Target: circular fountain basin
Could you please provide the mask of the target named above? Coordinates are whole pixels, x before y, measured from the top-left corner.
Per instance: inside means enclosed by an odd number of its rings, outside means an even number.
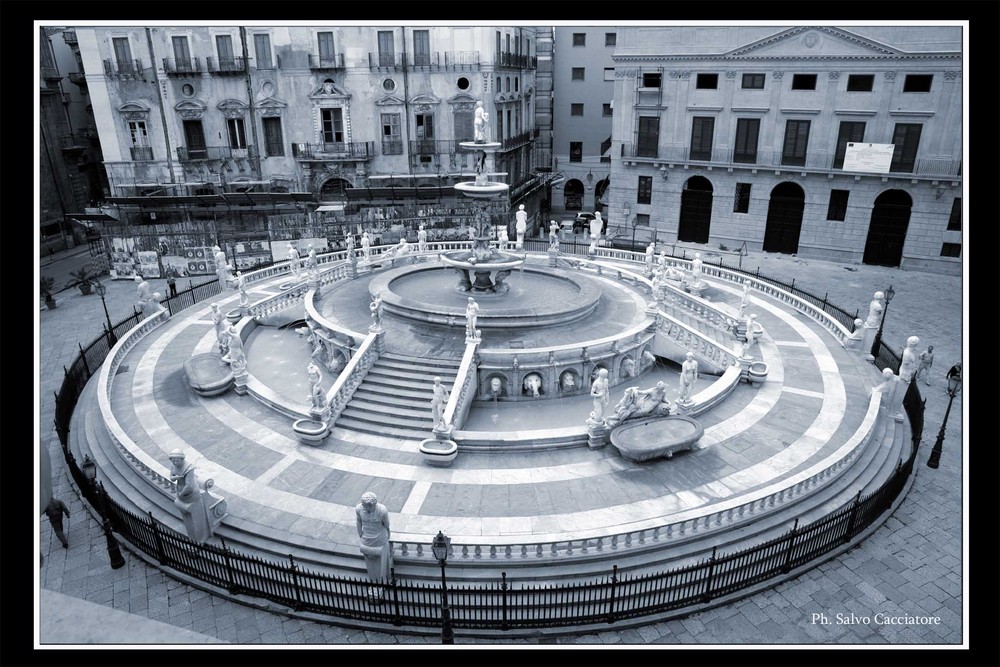
[[[473,181],[456,183],[453,188],[467,196],[475,198],[493,198],[508,191],[509,185],[501,182],[489,181],[479,184]]]
[[[444,253],[440,256],[441,261],[448,265],[473,271],[495,271],[516,268],[524,263],[524,259],[510,253],[494,250],[491,256],[501,259],[491,259],[484,262],[476,260],[472,251],[461,250]]]
[[[633,422],[629,422],[613,430],[610,437],[611,443],[626,459],[637,462],[642,462],[661,457],[671,458],[675,452],[691,450],[697,441],[704,434],[704,428],[700,423],[690,417],[677,415],[663,418],[656,418]]]
[[[454,288],[455,278],[447,263],[412,265],[389,270],[374,277],[369,284],[369,293],[381,295],[384,312],[411,320],[465,328],[465,311],[471,295],[479,306],[477,326],[484,329],[497,328],[534,327],[575,321],[589,315],[596,309],[602,293],[600,285],[591,277],[539,265],[524,265],[508,279],[509,291],[492,293],[457,292]]]

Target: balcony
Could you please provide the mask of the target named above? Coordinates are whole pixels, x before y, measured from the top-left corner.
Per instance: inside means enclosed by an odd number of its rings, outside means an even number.
[[[445,68],[449,70],[474,70],[479,69],[480,63],[480,55],[479,51],[454,51],[452,52],[445,52]]]
[[[153,161],[153,154],[152,147],[146,146],[131,146],[131,157],[133,161]]]
[[[403,155],[403,142],[400,140],[382,140],[381,147],[382,145],[382,155]]]
[[[529,56],[523,54],[508,52],[500,52],[496,54],[494,65],[496,68],[519,69],[536,69],[537,65],[537,56]]]
[[[211,147],[177,147],[178,161],[185,162],[216,161],[221,162],[233,160],[239,160],[250,159],[256,156],[255,148],[251,146],[244,148],[234,148],[227,146],[215,146]]]
[[[326,55],[309,55],[309,67],[313,70],[329,70],[344,69],[344,55],[341,53]]]
[[[166,74],[178,76],[189,76],[199,74],[202,72],[200,60],[197,58],[177,59],[163,58],[163,68]]]
[[[59,81],[62,77],[54,66],[47,66],[43,65],[41,68],[41,78],[45,80],[52,81]]]
[[[498,152],[505,152],[510,151],[527,144],[531,142],[534,134],[533,130],[529,130],[505,139],[501,143],[501,147]]]
[[[87,83],[86,78],[84,73],[78,72],[69,72],[68,77],[69,81],[75,85],[82,88],[87,88]]]
[[[119,79],[136,79],[143,76],[144,70],[140,59],[127,60],[120,62],[113,59],[106,59],[103,61],[105,74],[108,78]]]
[[[208,57],[206,60],[207,70],[209,73],[221,75],[234,74],[242,74],[245,70],[245,59],[241,57],[218,58]]]
[[[75,132],[73,133],[68,133],[60,137],[60,146],[62,150],[68,152],[81,151],[85,151],[89,144],[86,137],[81,133]]]
[[[374,155],[374,142],[342,142],[340,143],[319,143],[315,144],[297,143],[292,143],[292,154],[294,158],[301,160],[330,161],[355,161],[371,159]]]
[[[403,68],[406,63],[406,53],[376,53],[368,52],[369,69],[396,69]]]
[[[413,155],[437,155],[454,153],[457,149],[457,142],[448,140],[432,140],[417,140],[409,142],[409,152]]]
[[[424,52],[411,54],[409,64],[414,68],[440,68],[441,55],[440,52],[431,52],[425,53]]]

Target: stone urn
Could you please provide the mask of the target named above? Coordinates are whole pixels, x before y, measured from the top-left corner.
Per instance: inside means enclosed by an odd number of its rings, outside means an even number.
[[[293,430],[300,443],[311,446],[319,446],[329,433],[329,427],[325,422],[312,419],[298,419],[293,424]]]
[[[226,312],[226,317],[229,322],[234,325],[240,322],[243,316],[240,308],[230,310]]]
[[[761,383],[765,381],[769,370],[767,364],[761,361],[755,361],[750,366],[748,372],[748,380],[751,385],[755,387],[760,386]]]
[[[429,438],[421,441],[419,449],[424,461],[429,465],[440,467],[445,467],[450,465],[452,461],[456,458],[458,449],[457,445],[454,441],[445,439]]]

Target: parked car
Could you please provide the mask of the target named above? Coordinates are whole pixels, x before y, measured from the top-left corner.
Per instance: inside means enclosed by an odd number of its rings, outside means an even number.
[[[582,231],[589,233],[590,226],[590,222],[596,218],[595,213],[588,213],[583,212],[578,213],[574,221],[573,228],[574,234]],[[603,220],[602,235],[607,235],[607,219]]]

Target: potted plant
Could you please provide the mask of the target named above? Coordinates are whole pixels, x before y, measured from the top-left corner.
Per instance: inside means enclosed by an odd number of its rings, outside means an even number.
[[[77,270],[70,273],[70,280],[66,283],[66,288],[74,287],[78,287],[83,295],[88,295],[92,293],[93,287],[97,282],[100,274],[88,263]]]
[[[45,304],[48,309],[52,309],[56,308],[56,302],[53,295],[53,291],[55,288],[55,282],[53,278],[46,276],[42,276],[40,279],[40,291],[45,300]]]

